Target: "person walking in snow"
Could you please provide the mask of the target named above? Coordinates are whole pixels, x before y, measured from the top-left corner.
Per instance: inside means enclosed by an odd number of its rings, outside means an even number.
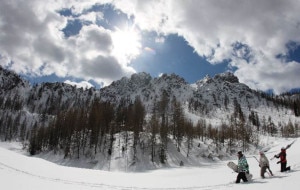
[[[249,166],[247,162],[246,158],[240,150],[238,153],[238,173],[236,181],[236,183],[240,183],[241,178],[244,182],[247,182],[248,180],[246,176],[246,174],[249,174]]]
[[[265,153],[261,151],[260,153],[259,166],[261,168],[260,173],[261,177],[264,178],[266,177],[264,175],[267,169],[269,170],[271,176],[273,176],[273,174],[271,170],[269,165],[269,161],[265,154],[263,154]]]
[[[276,163],[279,164],[280,162],[281,166],[281,172],[284,172],[290,170],[290,167],[286,167],[287,165],[286,153],[286,149],[287,148],[283,147],[281,148],[281,152],[276,155],[274,155],[274,157],[279,158],[281,159]]]

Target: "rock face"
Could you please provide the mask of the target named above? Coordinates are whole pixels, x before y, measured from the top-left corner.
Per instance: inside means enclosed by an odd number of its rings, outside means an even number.
[[[32,86],[25,80],[13,72],[4,69],[0,66],[0,92],[1,114],[8,114],[10,109],[7,106],[11,104],[17,105],[14,110],[26,111],[28,117],[40,114],[50,116],[55,116],[59,111],[74,108],[80,108],[89,104],[96,98],[104,101],[108,101],[117,106],[121,103],[128,105],[135,101],[136,96],[140,98],[146,109],[147,113],[151,112],[155,101],[159,101],[164,93],[169,99],[170,103],[174,98],[181,103],[185,108],[186,115],[198,118],[213,118],[220,121],[232,113],[236,104],[239,104],[245,116],[254,111],[262,118],[264,113],[260,111],[262,109],[272,109],[276,107],[273,101],[266,98],[260,92],[251,89],[244,84],[240,83],[238,78],[231,73],[227,72],[211,77],[207,76],[193,84],[189,84],[180,76],[173,74],[168,75],[164,73],[161,77],[153,78],[147,73],[139,73],[133,74],[130,78],[126,77],[114,82],[109,86],[99,89],[92,88],[88,89],[77,88],[73,86],[63,83],[43,83]],[[281,106],[288,114],[290,112],[287,107]],[[290,97],[281,97],[285,99]],[[279,112],[273,113],[279,115]]]

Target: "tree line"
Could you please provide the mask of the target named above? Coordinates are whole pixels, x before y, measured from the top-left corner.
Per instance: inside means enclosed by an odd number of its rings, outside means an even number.
[[[216,147],[228,146],[229,150],[239,143],[245,151],[250,144],[259,144],[258,134],[280,135],[284,137],[298,136],[299,124],[291,121],[287,123],[273,123],[271,116],[259,118],[258,114],[252,110],[247,117],[237,99],[230,102],[228,96],[224,97],[224,105],[227,110],[229,104],[233,104],[233,113],[229,113],[226,120],[219,126],[215,126],[202,119],[195,123],[186,117],[181,102],[166,91],[162,92],[159,99],[154,100],[149,114],[138,95],[133,101],[124,98],[116,104],[96,98],[92,89],[86,91],[85,101],[77,92],[72,100],[65,101],[63,97],[64,91],[58,87],[54,87],[54,93],[47,96],[43,92],[46,88],[53,89],[49,83],[42,88],[36,87],[26,101],[16,94],[0,98],[0,139],[5,141],[20,140],[32,155],[45,151],[63,151],[66,158],[95,157],[95,155],[101,153],[109,156],[112,152],[118,135],[122,135],[123,140],[122,149],[131,149],[132,158],[137,159],[138,151],[145,151],[146,147],[152,161],[158,159],[162,164],[167,160],[168,144],[173,142],[179,152],[184,144],[187,148],[186,157],[190,154],[195,139],[205,140],[212,139]],[[300,99],[282,98],[284,96],[274,96],[266,93],[260,96],[268,99],[276,105],[282,105],[293,110],[297,117],[300,113]],[[198,110],[204,114],[211,110],[208,106],[195,101],[188,104],[190,111]],[[21,109],[25,106],[32,113],[38,113],[29,118],[27,112]],[[45,98],[46,104],[39,100]],[[70,89],[75,92],[75,88]]]
[[[65,158],[95,157],[98,153],[104,154],[109,157],[114,150],[113,150],[117,137],[123,139],[121,145],[124,150],[130,149],[133,160],[137,159],[138,151],[145,151],[145,146],[152,161],[158,160],[162,163],[166,162],[168,149],[168,143],[173,143],[179,152],[184,145],[187,150],[186,155],[188,157],[193,146],[193,141],[196,139],[203,141],[211,138],[216,146],[216,151],[227,145],[229,151],[239,145],[243,150],[247,150],[250,144],[259,145],[259,133],[273,135],[280,134],[285,137],[291,137],[297,135],[298,128],[299,124],[290,122],[286,124],[281,123],[276,126],[273,122],[271,117],[267,118],[259,118],[257,114],[252,111],[248,117],[243,113],[241,107],[236,99],[234,101],[234,110],[220,126],[214,126],[201,118],[196,124],[186,117],[182,105],[174,96],[170,97],[166,92],[162,92],[162,97],[158,100],[154,100],[151,113],[147,114],[144,106],[139,96],[136,97],[134,101],[128,104],[128,100],[124,100],[118,105],[96,99],[92,102],[91,106],[73,109],[61,112],[47,126],[35,124],[29,132],[29,144],[28,151],[33,155],[43,151],[63,151]]]

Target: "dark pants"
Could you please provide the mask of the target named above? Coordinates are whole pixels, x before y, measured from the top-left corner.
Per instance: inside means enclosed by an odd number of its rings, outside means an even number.
[[[286,167],[287,163],[285,162],[286,163],[281,163],[281,172],[284,172],[290,170],[290,167]]]
[[[272,172],[269,167],[270,166],[262,166],[261,169],[261,177],[264,178],[265,176],[264,175],[267,169],[269,170],[271,176],[272,175],[273,176]]]
[[[244,172],[239,172],[236,180],[236,183],[240,183],[241,178],[244,182],[247,182],[248,181],[246,177],[246,173]]]
[[[281,163],[281,172],[282,172],[286,171],[286,167],[287,163],[285,162],[286,163]]]

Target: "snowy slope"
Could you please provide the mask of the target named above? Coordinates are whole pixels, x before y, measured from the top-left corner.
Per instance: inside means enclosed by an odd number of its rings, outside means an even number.
[[[109,101],[117,105],[123,101],[129,104],[133,102],[137,96],[140,97],[148,113],[150,113],[154,105],[154,101],[160,101],[163,92],[167,93],[171,101],[174,96],[185,108],[187,117],[197,122],[200,119],[205,119],[212,125],[217,127],[223,122],[227,122],[229,117],[233,112],[233,103],[235,99],[240,104],[243,114],[247,118],[252,111],[258,114],[261,123],[264,116],[266,120],[270,117],[275,125],[285,125],[290,121],[293,123],[300,121],[295,115],[291,109],[280,105],[274,105],[274,103],[261,95],[258,91],[251,89],[244,84],[240,83],[238,78],[231,73],[224,73],[216,75],[212,78],[208,76],[194,84],[189,84],[180,76],[173,74],[168,75],[164,74],[157,78],[152,78],[148,73],[140,73],[134,74],[129,78],[125,77],[120,80],[114,81],[111,85],[97,90],[92,88],[88,89],[79,89],[74,86],[62,83],[43,83],[30,86],[28,81],[23,79],[15,73],[4,69],[0,66],[0,99],[3,103],[16,100],[21,105],[15,110],[26,112],[26,116],[20,120],[20,123],[26,119],[27,123],[27,128],[36,121],[35,114],[40,114],[47,115],[49,119],[56,115],[61,110],[67,110],[71,108],[79,108],[88,105],[96,97],[104,101]],[[6,114],[14,115],[10,107],[0,110],[0,116]],[[227,100],[228,105],[224,105]]]
[[[21,150],[19,145],[15,143],[0,143],[0,169],[1,189],[20,190],[38,190],[42,189],[46,190],[61,189],[67,190],[86,189],[104,189],[108,190],[125,189],[200,189],[252,189],[268,189],[277,190],[287,189],[291,190],[300,188],[300,151],[300,141],[299,138],[287,152],[288,165],[292,166],[292,171],[285,173],[279,173],[279,165],[276,164],[276,159],[270,161],[272,170],[275,176],[271,177],[267,175],[265,179],[259,178],[259,171],[258,162],[252,157],[257,155],[246,155],[250,166],[250,170],[254,177],[254,181],[248,183],[234,184],[236,173],[232,173],[226,166],[226,161],[217,161],[212,163],[204,164],[199,167],[187,167],[168,169],[164,169],[141,173],[110,172],[104,171],[75,168],[60,166],[42,159],[33,157],[29,157]],[[270,158],[279,151],[281,147],[293,141],[294,139],[264,138],[267,147],[268,145],[271,149],[267,153],[267,157]]]

